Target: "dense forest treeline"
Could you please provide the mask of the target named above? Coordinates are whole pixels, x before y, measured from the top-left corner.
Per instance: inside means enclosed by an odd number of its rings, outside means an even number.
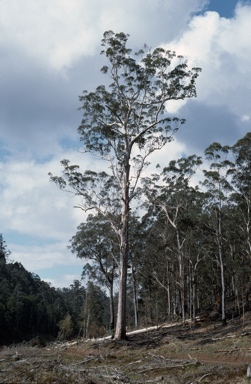
[[[251,133],[248,133],[231,147],[215,142],[206,149],[204,158],[193,155],[172,161],[158,173],[142,179],[142,187],[137,199],[141,208],[140,215],[131,210],[130,216],[128,281],[127,292],[127,325],[131,327],[145,326],[179,318],[184,322],[187,317],[194,318],[200,310],[207,308],[213,318],[219,317],[225,325],[228,317],[249,309],[251,286],[250,274],[251,236]],[[116,217],[90,214],[85,222],[80,225],[76,234],[72,239],[70,247],[74,253],[85,261],[84,274],[101,286],[106,288],[110,294],[110,323],[112,329],[114,322],[114,306],[113,302],[114,290],[119,274],[119,238],[109,224],[116,222]],[[117,203],[117,195],[111,190],[109,204],[115,207]],[[227,303],[231,299],[231,311]]]
[[[63,340],[79,335],[87,337],[96,336],[99,332],[100,327],[103,333],[109,323],[107,311],[107,298],[100,288],[96,286],[91,282],[84,288],[79,281],[74,281],[70,288],[56,289],[40,279],[38,275],[29,272],[23,267],[21,263],[8,261],[8,257],[10,253],[7,248],[2,235],[0,236],[0,345],[21,342],[21,341],[34,339],[34,343],[40,344],[50,340],[56,339]]]
[[[179,319],[194,318],[198,312],[207,309],[212,316],[221,318],[224,324],[229,317],[250,309],[251,272],[251,134],[250,132],[231,147],[214,143],[206,149],[204,159],[193,155],[170,162],[161,172],[144,178],[139,203],[144,215],[130,214],[130,252],[128,274],[127,303],[127,323],[130,328],[150,325]],[[87,282],[85,287],[77,280],[69,288],[55,289],[27,270],[19,263],[8,262],[9,253],[1,235],[0,242],[0,314],[1,344],[17,342],[37,337],[67,339],[77,336],[89,338],[100,336],[114,328],[117,299],[117,288],[119,257],[119,241],[108,220],[100,215],[89,215],[86,221],[79,226],[76,234],[71,240],[69,247],[75,255],[83,260],[83,276]],[[231,311],[227,304],[230,298],[232,304]]]

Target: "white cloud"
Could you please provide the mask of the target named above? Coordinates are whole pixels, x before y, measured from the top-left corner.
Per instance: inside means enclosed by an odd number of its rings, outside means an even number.
[[[54,184],[49,182],[48,171],[60,177],[62,169],[60,162],[63,158],[67,158],[71,159],[72,164],[82,164],[83,169],[89,169],[91,165],[89,156],[81,154],[76,151],[72,152],[65,151],[64,153],[60,152],[51,161],[43,163],[37,163],[33,160],[14,160],[4,163],[0,163],[1,181],[0,225],[3,232],[14,231],[43,238],[58,240],[67,237],[72,236],[76,230],[77,225],[83,220],[84,215],[75,213],[73,206],[76,204],[77,200],[73,195],[59,190]]]
[[[191,12],[201,9],[206,0],[171,0],[167,1],[157,0],[153,2],[149,0],[129,0],[125,3],[120,0],[109,0],[105,1],[99,0],[90,1],[86,0],[35,0],[22,0],[2,0],[0,4],[2,37],[2,42],[12,47],[21,46],[29,56],[39,57],[43,63],[47,63],[58,70],[68,66],[83,55],[90,55],[94,53],[99,45],[100,38],[105,30],[122,31],[133,34],[135,40],[140,39],[141,44],[145,42],[154,43],[160,39],[155,33],[161,33],[171,37],[186,24]]]
[[[241,121],[244,122],[249,122],[250,120],[250,115],[244,115],[242,116],[241,117]]]
[[[30,0],[23,0],[22,2],[14,0],[10,0],[1,2],[2,25],[3,31],[11,34],[6,36],[13,45],[22,46],[30,56],[39,57],[46,63],[48,61],[54,68],[61,68],[68,65],[82,54],[92,54],[97,43],[96,36],[97,27],[95,14],[99,9],[93,0],[93,2],[74,0],[70,1],[58,0],[51,1],[45,0],[39,0],[35,2]]]
[[[169,163],[170,161],[174,159],[181,158],[188,150],[185,144],[182,143],[177,140],[176,135],[174,135],[174,139],[171,143],[167,143],[165,147],[158,151],[155,151],[149,158],[150,164],[146,169],[144,173],[144,176],[151,175],[152,173],[156,173],[156,166],[159,165],[162,167],[166,167]]]
[[[25,269],[40,276],[40,278],[55,287],[69,287],[74,280],[80,280],[84,262],[78,258],[67,248],[70,242],[56,242],[52,244],[45,243],[44,245],[37,245],[29,244],[23,245],[12,243],[8,244],[12,252],[9,258],[11,262],[18,262],[22,264]]]
[[[83,266],[83,262],[74,255],[71,252],[67,247],[70,243],[68,241],[64,241],[60,242],[56,242],[52,244],[40,245],[18,245],[13,243],[7,244],[12,253],[9,258],[22,263],[25,268],[30,271],[35,271],[39,274],[40,271],[50,268],[59,268],[59,266],[69,266],[69,265],[78,267]]]
[[[247,55],[251,55],[250,37],[250,33],[251,27],[250,23],[251,13],[251,5],[243,4],[239,3],[236,8],[235,17],[227,22],[225,27],[219,37],[219,44],[223,49],[239,59],[239,67],[240,71],[244,70],[249,69],[250,66],[243,67],[243,64],[248,62]]]
[[[198,66],[202,68],[202,72],[198,80],[197,91],[199,101],[212,106],[226,106],[233,113],[240,117],[249,113],[250,109],[250,96],[251,68],[250,64],[251,58],[251,48],[249,35],[251,35],[251,5],[242,5],[240,3],[236,9],[235,17],[231,19],[222,18],[215,12],[207,12],[203,15],[196,16],[191,20],[188,30],[184,32],[183,36],[166,45],[167,48],[172,48],[178,53],[188,58],[188,64],[192,66]]]
[[[51,284],[52,287],[59,288],[70,287],[74,281],[75,280],[80,280],[81,278],[81,273],[77,274],[63,274],[61,275],[57,278],[50,278],[52,279],[47,278],[43,279],[42,280],[50,284]]]

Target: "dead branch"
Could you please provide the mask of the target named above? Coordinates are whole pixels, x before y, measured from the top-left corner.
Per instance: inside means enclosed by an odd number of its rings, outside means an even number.
[[[243,334],[242,332],[240,336],[247,336],[251,334],[251,332],[244,332]]]
[[[213,352],[215,353],[229,353],[236,352],[240,352],[240,349],[239,348],[234,348],[236,349],[223,350],[219,350]]]
[[[227,335],[227,336],[215,338],[212,337],[212,340],[215,341],[222,340],[230,338],[234,338],[238,336],[235,335]]]
[[[140,374],[148,372],[155,370],[166,368],[170,369],[173,368],[184,368],[188,366],[197,365],[198,363],[198,361],[184,361],[184,362],[170,359],[171,364],[167,364],[163,365],[155,366],[147,368],[138,372],[138,374]],[[167,359],[166,362],[168,361]]]
[[[166,360],[164,356],[160,355],[156,355],[149,352],[148,355],[152,356],[156,358],[160,358],[161,359]]]
[[[206,377],[212,375],[212,373],[209,373],[205,374],[199,379],[196,381],[199,383]]]
[[[142,361],[143,360],[138,360],[133,362],[132,362],[127,365],[129,365],[138,364],[136,363],[141,363]]]

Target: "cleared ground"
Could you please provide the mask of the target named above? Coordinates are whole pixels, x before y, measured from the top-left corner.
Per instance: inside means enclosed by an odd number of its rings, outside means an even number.
[[[90,341],[76,340],[70,343],[52,343],[42,348],[36,346],[32,347],[29,343],[8,347],[2,347],[0,351],[0,383],[17,384],[21,383],[54,384],[79,383],[92,384],[117,383],[166,383],[170,384],[221,383],[229,383],[234,384],[251,383],[251,379],[247,379],[247,368],[251,361],[251,314],[247,313],[244,318],[232,319],[224,328],[221,323],[213,322],[200,323],[194,326],[186,325],[163,326],[157,329],[129,335],[128,341],[120,342],[109,340]]]

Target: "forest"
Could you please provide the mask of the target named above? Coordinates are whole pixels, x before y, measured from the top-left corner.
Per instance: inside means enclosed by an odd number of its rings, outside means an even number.
[[[107,298],[104,292],[97,286],[90,282],[84,288],[79,281],[74,281],[69,288],[56,289],[40,279],[38,275],[29,272],[23,267],[21,263],[10,261],[10,255],[2,235],[0,236],[0,345],[12,344],[30,340],[34,340],[34,344],[42,346],[46,343],[53,340],[65,340],[79,335],[94,336],[97,328],[108,328],[109,320],[107,312]],[[84,328],[84,322],[87,318],[91,325],[88,329]],[[93,307],[89,314],[90,306]]]
[[[213,319],[221,319],[224,325],[231,318],[251,309],[251,271],[250,267],[251,241],[250,230],[251,220],[251,133],[247,133],[232,146],[213,143],[206,150],[203,158],[193,155],[172,161],[158,173],[142,179],[142,186],[138,199],[138,206],[142,208],[131,213],[129,223],[130,229],[127,292],[127,328],[132,329],[175,321],[185,322],[188,318],[194,319],[201,313],[206,313]],[[108,220],[100,214],[90,214],[85,222],[80,225],[68,246],[75,255],[83,260],[82,282],[75,280],[69,288],[55,289],[27,270],[19,262],[10,262],[10,255],[2,235],[0,239],[0,321],[1,333],[0,344],[5,344],[38,338],[40,343],[54,339],[63,340],[78,337],[90,338],[110,334],[114,328],[118,299],[119,255],[119,241]]]
[[[143,179],[143,186],[141,192],[142,204],[147,212],[142,216],[131,215],[130,222],[127,304],[128,308],[127,323],[130,327],[146,326],[180,318],[184,322],[187,317],[194,319],[199,311],[208,308],[212,316],[221,318],[224,324],[230,314],[226,312],[226,302],[231,299],[234,303],[235,313],[239,314],[250,307],[250,256],[251,252],[250,223],[250,207],[251,133],[248,133],[231,147],[217,143],[211,144],[205,151],[204,160],[194,155],[172,161],[159,173]],[[108,221],[99,215],[90,215],[85,223],[81,224],[71,242],[71,249],[77,256],[85,260],[84,274],[110,292],[110,329],[114,324],[114,307],[113,298],[114,284],[118,276],[119,254],[119,245]]]

